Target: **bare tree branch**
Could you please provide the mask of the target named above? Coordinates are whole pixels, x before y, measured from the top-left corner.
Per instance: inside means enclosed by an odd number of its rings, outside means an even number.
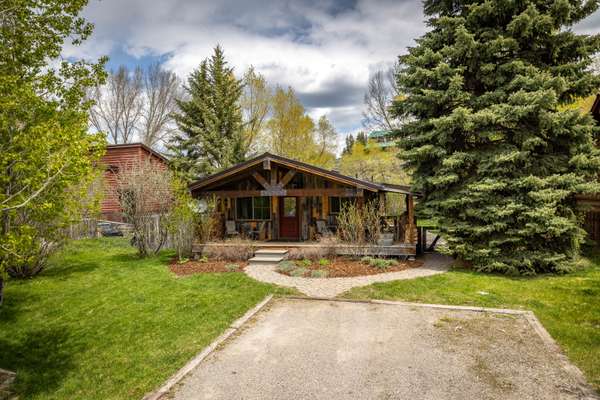
[[[143,87],[142,83],[143,73],[142,69],[138,67],[133,73],[125,66],[120,66],[116,72],[111,72],[105,86],[95,88],[89,95],[96,103],[90,111],[90,122],[96,130],[107,132],[112,143],[130,143],[139,129],[138,124],[142,115],[143,103]]]
[[[143,124],[141,131],[141,141],[151,147],[160,142],[165,140],[174,130],[172,113],[175,111],[177,106],[176,101],[180,94],[180,81],[174,73],[162,69],[158,63],[149,66],[145,72],[143,81],[145,94],[144,95],[146,102],[144,107],[142,116]]]
[[[373,74],[369,80],[367,90],[364,96],[365,111],[363,113],[363,126],[368,129],[393,130],[399,127],[400,122],[392,116],[389,109],[395,97],[399,95],[397,86],[395,80],[395,70],[397,66],[389,69],[385,72],[380,70]]]

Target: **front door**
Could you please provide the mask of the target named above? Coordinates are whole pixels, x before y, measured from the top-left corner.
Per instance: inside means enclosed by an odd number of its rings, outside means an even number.
[[[298,202],[296,197],[282,197],[280,203],[280,238],[287,239],[298,240],[299,238]]]

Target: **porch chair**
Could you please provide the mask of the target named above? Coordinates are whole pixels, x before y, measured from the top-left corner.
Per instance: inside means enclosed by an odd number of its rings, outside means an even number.
[[[316,223],[317,233],[322,236],[326,236],[332,234],[332,233],[327,226],[327,225],[325,220],[316,220]]]
[[[226,236],[229,237],[235,236],[239,236],[239,232],[237,231],[235,221],[233,220],[227,220],[225,223],[226,232]]]

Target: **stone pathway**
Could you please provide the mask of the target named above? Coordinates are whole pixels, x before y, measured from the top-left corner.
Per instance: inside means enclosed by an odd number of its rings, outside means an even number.
[[[425,262],[421,267],[395,272],[384,273],[372,275],[356,277],[336,278],[312,278],[292,277],[275,272],[276,265],[250,265],[244,269],[246,274],[255,279],[263,282],[276,284],[281,286],[294,287],[304,294],[313,297],[317,297],[332,298],[354,287],[365,286],[373,283],[409,279],[434,275],[446,272],[452,261],[452,258],[435,253],[425,255],[421,260]]]

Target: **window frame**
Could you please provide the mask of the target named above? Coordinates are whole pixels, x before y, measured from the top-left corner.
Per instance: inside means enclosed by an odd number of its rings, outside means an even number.
[[[249,196],[245,197],[239,197],[235,199],[235,219],[239,221],[266,221],[271,220],[271,205],[270,198],[266,196]],[[250,210],[250,218],[240,218],[239,213],[238,204],[241,199],[251,199]],[[266,207],[262,206],[258,207],[263,211],[261,212],[267,211],[268,218],[256,218],[256,214],[257,207],[255,204],[255,198],[267,199],[266,203]]]

